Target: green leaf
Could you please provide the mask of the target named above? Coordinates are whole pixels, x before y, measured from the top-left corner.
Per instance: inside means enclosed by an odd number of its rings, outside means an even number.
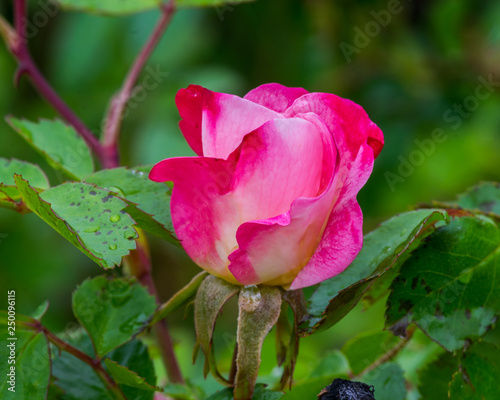
[[[350,340],[343,346],[342,351],[347,358],[350,364],[351,370],[354,375],[360,375],[363,370],[385,355],[390,354],[395,350],[402,341],[403,340],[395,336],[391,332],[383,331],[378,331],[374,332],[365,332],[357,336]]]
[[[310,377],[310,378],[329,377],[331,380],[334,377],[343,378],[347,379],[350,369],[349,362],[346,357],[341,351],[337,350],[332,350],[334,351],[324,354],[322,354],[318,361],[318,363],[312,371]]]
[[[160,183],[149,180],[147,172],[140,169],[132,170],[125,168],[114,168],[100,171],[86,178],[85,181],[96,185],[114,193],[128,204],[126,210],[136,222],[138,227],[143,229],[173,243],[178,244],[178,240],[173,235],[173,227],[170,212],[170,198],[172,190],[169,186],[164,183]]]
[[[277,400],[283,397],[283,393],[266,389],[266,385],[262,384],[256,384],[253,396],[252,395],[252,400]],[[225,389],[218,391],[207,398],[207,400],[233,400],[233,388],[225,388]]]
[[[419,374],[419,385],[418,390],[421,395],[422,399],[429,400],[440,400],[448,398],[449,386],[453,375],[458,369],[458,359],[448,352],[445,352],[434,362],[426,366]]]
[[[395,363],[385,363],[366,374],[362,377],[361,381],[369,385],[373,385],[375,389],[374,395],[377,400],[405,400],[407,392],[403,371],[399,365]]]
[[[203,271],[195,276],[188,284],[173,296],[165,303],[160,306],[156,312],[151,322],[153,324],[163,319],[172,312],[185,304],[196,295],[197,291],[201,284],[208,274],[207,272]]]
[[[48,310],[49,306],[49,301],[47,300],[45,300],[41,305],[37,307],[37,308],[31,315],[31,317],[39,321],[41,321],[41,320]]]
[[[418,210],[399,215],[390,219],[365,236],[363,248],[351,265],[342,273],[320,284],[308,302],[308,311],[311,316],[309,320],[301,326],[303,336],[328,329],[339,321],[355,306],[372,282],[380,277],[410,254],[411,251],[419,245],[423,238],[432,232],[436,223],[445,219],[447,214],[440,210]]]
[[[183,384],[179,384],[169,383],[163,387],[163,395],[176,399],[185,400],[196,400],[197,397],[191,388]]]
[[[44,190],[49,189],[50,185],[46,175],[40,168],[39,166],[26,162],[15,159],[6,159],[0,157],[0,182],[5,186],[15,186],[14,174],[21,175],[30,182],[30,185],[35,188]]]
[[[154,366],[149,354],[148,349],[142,341],[135,339],[114,350],[108,354],[108,358],[114,361],[141,377],[145,378],[145,383],[152,387],[156,387],[156,376]],[[149,390],[144,390],[125,385],[119,385],[128,400],[152,400],[155,394]]]
[[[487,213],[493,213],[500,216],[500,183],[492,182],[484,182],[467,190],[464,194],[460,195],[457,202],[457,205],[462,208],[476,210],[480,210]]]
[[[29,121],[8,117],[7,121],[12,128],[36,150],[42,155],[53,168],[60,170],[73,179],[80,180],[94,171],[93,161],[90,150],[85,142],[77,133],[73,128],[58,120],[51,121],[42,119],[37,124]],[[34,183],[30,181],[31,186],[37,187]]]
[[[30,183],[34,187],[38,189],[38,191],[48,189],[50,186],[49,182],[44,172],[36,165],[14,159],[9,160],[0,157],[0,207],[12,209],[21,213],[29,211],[26,206],[22,203],[22,199],[18,189],[15,185],[14,174],[23,175]]]
[[[471,400],[485,399],[483,400],[497,399],[499,392],[498,384],[500,381],[500,350],[493,346],[486,344],[475,346],[462,357],[461,362],[460,371],[456,372],[450,385],[450,399]]]
[[[54,351],[53,368],[54,383],[50,389],[50,394],[56,394],[62,390],[64,394],[60,399],[67,400],[109,400],[109,394],[105,385],[98,377],[90,366],[66,352]],[[134,340],[108,353],[108,357],[112,360],[145,378],[149,384],[155,385],[156,381],[153,364],[149,357],[147,347],[140,340]],[[89,337],[82,331],[77,331],[69,338],[65,338],[65,340],[91,357],[95,357],[92,343]],[[155,393],[121,385],[122,390],[128,400],[152,400]]]
[[[93,13],[118,15],[141,12],[159,7],[164,0],[108,0],[104,1],[100,0],[57,0],[65,9],[72,10],[76,10]],[[192,7],[220,7],[225,5],[231,7],[239,3],[248,2],[254,0],[177,0],[175,3],[178,8]]]
[[[463,217],[452,221],[449,225],[441,227],[426,242],[402,267],[399,277],[393,282],[386,312],[386,326],[406,326],[413,321],[434,340],[450,351],[457,350],[465,346],[467,340],[474,340],[485,334],[488,328],[497,318],[500,308],[500,270],[500,230],[492,221],[485,218]]]
[[[162,390],[154,386],[148,384],[145,379],[141,377],[136,373],[121,365],[109,359],[105,359],[105,364],[111,374],[113,378],[117,383],[147,391],[151,391]]]
[[[42,399],[46,396],[50,380],[50,367],[49,344],[44,334],[35,332],[31,327],[24,326],[23,322],[35,322],[31,318],[16,314],[15,325],[9,324],[8,312],[1,312],[6,314],[0,318],[0,355],[2,362],[0,366],[0,373],[2,377],[0,384],[0,392],[5,400],[21,400]],[[8,374],[14,374],[14,386],[10,385],[11,378]]]
[[[105,191],[85,183],[66,183],[52,188],[40,194],[32,188],[28,184],[22,177],[16,176],[15,180],[24,202],[37,215],[84,253],[104,268],[111,268],[121,263],[121,258],[129,253],[130,249],[135,249],[135,240],[137,233],[133,227],[134,222],[132,218],[122,210],[127,206],[124,202]]]
[[[130,340],[135,335],[139,333],[153,313],[156,307],[155,298],[148,293],[146,288],[130,278],[107,279],[104,275],[84,281],[73,294],[73,310],[75,315],[92,339],[98,356],[102,357],[115,348]]]

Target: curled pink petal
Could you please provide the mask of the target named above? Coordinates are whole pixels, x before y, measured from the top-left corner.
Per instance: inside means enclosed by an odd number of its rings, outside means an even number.
[[[286,109],[290,107],[297,98],[309,93],[306,89],[296,87],[291,88],[275,83],[268,83],[260,86],[254,89],[244,96],[244,98],[282,114]]]
[[[180,90],[176,97],[176,103],[182,118],[179,125],[187,141],[196,154],[210,157],[226,159],[241,143],[244,136],[268,121],[281,116],[281,115],[269,109],[252,102],[233,95],[214,92],[196,85],[191,85],[187,88]]]

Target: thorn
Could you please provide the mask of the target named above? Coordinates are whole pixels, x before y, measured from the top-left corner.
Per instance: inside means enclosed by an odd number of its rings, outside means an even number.
[[[21,64],[17,69],[14,75],[13,82],[16,89],[18,88],[21,77],[29,72],[28,68],[24,65]]]

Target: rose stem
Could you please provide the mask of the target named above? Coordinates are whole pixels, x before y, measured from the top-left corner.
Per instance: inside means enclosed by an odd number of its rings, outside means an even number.
[[[95,154],[103,166],[106,164],[105,156],[98,140],[90,131],[81,120],[61,98],[50,85],[43,76],[33,60],[29,51],[26,33],[26,24],[27,16],[26,0],[15,0],[14,9],[15,34],[9,35],[9,40],[8,45],[11,52],[18,61],[18,68],[16,72],[15,79],[16,86],[19,81],[20,77],[25,74],[30,78],[33,84],[38,91],[58,112],[68,123],[74,127],[77,132],[85,141]]]
[[[118,166],[118,141],[123,113],[126,105],[130,98],[132,90],[139,76],[147,61],[162,37],[171,20],[175,10],[174,0],[169,0],[168,2],[161,5],[161,15],[153,31],[135,60],[126,77],[121,88],[117,94],[112,97],[106,119],[104,136],[102,141],[105,153],[109,155]]]
[[[98,158],[104,168],[113,168],[119,166],[118,147],[117,142],[119,137],[120,121],[126,101],[122,101],[115,113],[118,117],[112,142],[105,137],[104,146],[95,138],[86,126],[52,88],[39,71],[32,59],[28,48],[25,31],[25,22],[27,18],[26,0],[15,0],[14,9],[15,32],[2,20],[5,29],[10,30],[4,34],[9,48],[18,61],[19,65],[15,79],[16,83],[23,74],[27,74],[41,94],[77,132],[87,143]],[[128,93],[127,99],[138,76],[145,63],[167,27],[174,11],[174,0],[170,1],[161,7],[162,15],[150,38],[146,43],[126,78],[122,92]],[[171,381],[177,383],[184,383],[173,348],[173,344],[165,320],[155,326],[155,330],[167,372]],[[138,257],[139,263],[134,263],[138,279],[158,299],[157,292],[151,274],[151,265],[149,261],[144,265],[140,263],[145,257]],[[128,258],[134,258],[134,253],[141,254],[147,254],[147,242],[145,238],[137,243],[137,249],[124,259],[126,263]]]

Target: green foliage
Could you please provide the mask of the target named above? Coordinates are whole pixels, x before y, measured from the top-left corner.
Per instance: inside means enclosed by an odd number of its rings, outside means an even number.
[[[121,263],[121,258],[128,254],[130,250],[135,248],[135,240],[137,233],[133,227],[134,221],[124,210],[126,204],[108,192],[88,184],[80,183],[67,183],[52,188],[40,194],[35,190],[21,176],[16,176],[15,180],[24,202],[31,210],[83,252],[104,268],[110,268]]]
[[[488,399],[493,399],[499,396],[498,383],[500,380],[500,350],[493,346],[486,344],[479,344],[463,355],[460,361],[460,369],[454,374],[453,379],[450,384],[450,399],[459,398],[465,400]]]
[[[41,120],[37,123],[10,117],[6,120],[16,132],[31,145],[34,149],[40,153],[53,168],[60,170],[72,179],[76,180],[80,180],[94,171],[93,160],[89,149],[86,143],[76,132],[73,128],[58,120],[51,121],[47,120]],[[32,186],[37,187],[34,182],[30,182]]]
[[[466,209],[479,210],[488,213],[493,213],[500,217],[500,184],[492,182],[485,182],[471,188],[459,197],[457,204],[459,206]]]
[[[405,384],[404,372],[398,364],[390,362],[389,363],[385,363],[379,366],[375,369],[367,373],[360,380],[369,385],[373,385],[375,389],[375,398],[378,400],[405,400],[406,398],[407,392]]]
[[[48,342],[43,333],[36,332],[24,324],[33,322],[30,318],[16,315],[16,325],[9,324],[6,311],[0,318],[0,356],[3,361],[0,367],[2,379],[0,383],[0,390],[2,394],[2,399],[9,400],[19,399],[26,400],[45,398],[50,378],[50,360]],[[12,378],[9,374],[13,376],[15,385],[10,384]],[[13,387],[15,391],[9,389]]]
[[[44,172],[36,165],[14,159],[9,160],[4,158],[0,158],[0,207],[7,208],[22,212],[27,211],[22,202],[22,198],[16,186],[13,174],[22,175],[31,183],[32,187],[42,190],[48,189],[50,186],[49,182]]]
[[[366,332],[357,336],[349,341],[343,346],[342,351],[347,358],[351,368],[352,373],[359,376],[364,370],[382,357],[390,355],[402,340],[389,332],[383,331],[376,331],[374,332]]]
[[[141,377],[136,373],[121,365],[109,359],[105,359],[105,364],[112,376],[116,382],[123,385],[148,391],[155,391],[160,389],[148,384],[145,379]]]
[[[302,325],[303,334],[309,334],[327,329],[341,320],[356,304],[373,281],[379,278],[403,259],[418,245],[424,237],[431,233],[436,222],[444,220],[447,216],[443,211],[435,210],[417,210],[394,217],[384,223],[365,237],[363,248],[349,268],[339,275],[320,284],[308,302],[308,311],[311,317],[306,324]]]
[[[498,268],[500,256],[500,231],[494,223],[487,219],[472,217],[465,217],[453,220],[450,224],[439,228],[413,256],[404,264],[398,277],[392,284],[386,315],[386,323],[389,327],[393,326],[402,331],[408,323],[415,322],[434,340],[450,351],[456,350],[465,346],[467,340],[474,340],[485,334],[488,328],[497,318],[499,311],[499,277]]]
[[[110,280],[103,276],[98,277],[84,281],[73,294],[73,309],[76,316],[91,338],[98,356],[102,357],[117,347],[128,341],[135,335],[139,333],[153,313],[156,307],[155,298],[148,293],[147,289],[130,278],[122,278]]]
[[[172,189],[167,184],[154,182],[148,179],[147,171],[142,168],[136,169],[118,168],[100,171],[84,179],[88,183],[92,183],[113,193],[118,197],[122,198],[128,205],[126,211],[136,222],[139,227],[160,237],[173,243],[178,244],[178,240],[173,237],[173,229],[170,212],[170,198]]]
[[[451,353],[445,352],[435,361],[427,366],[420,372],[419,379],[419,392],[422,397],[427,400],[440,400],[448,398],[449,389],[449,385],[453,375],[458,369],[458,360]]]
[[[49,391],[54,397],[63,400],[108,400],[110,396],[105,385],[98,377],[90,366],[69,354],[64,352],[56,352],[56,356],[53,361],[53,373],[54,382]],[[145,378],[144,388],[136,388],[125,385],[120,385],[123,392],[128,400],[149,400],[153,399],[153,393],[149,388],[156,385],[156,379],[153,364],[149,356],[146,346],[140,340],[133,340],[109,353],[105,361],[106,365],[111,364],[120,371],[127,370],[127,376],[137,376]],[[94,357],[94,352],[92,342],[88,336],[79,330],[74,333],[68,342],[89,356]]]

